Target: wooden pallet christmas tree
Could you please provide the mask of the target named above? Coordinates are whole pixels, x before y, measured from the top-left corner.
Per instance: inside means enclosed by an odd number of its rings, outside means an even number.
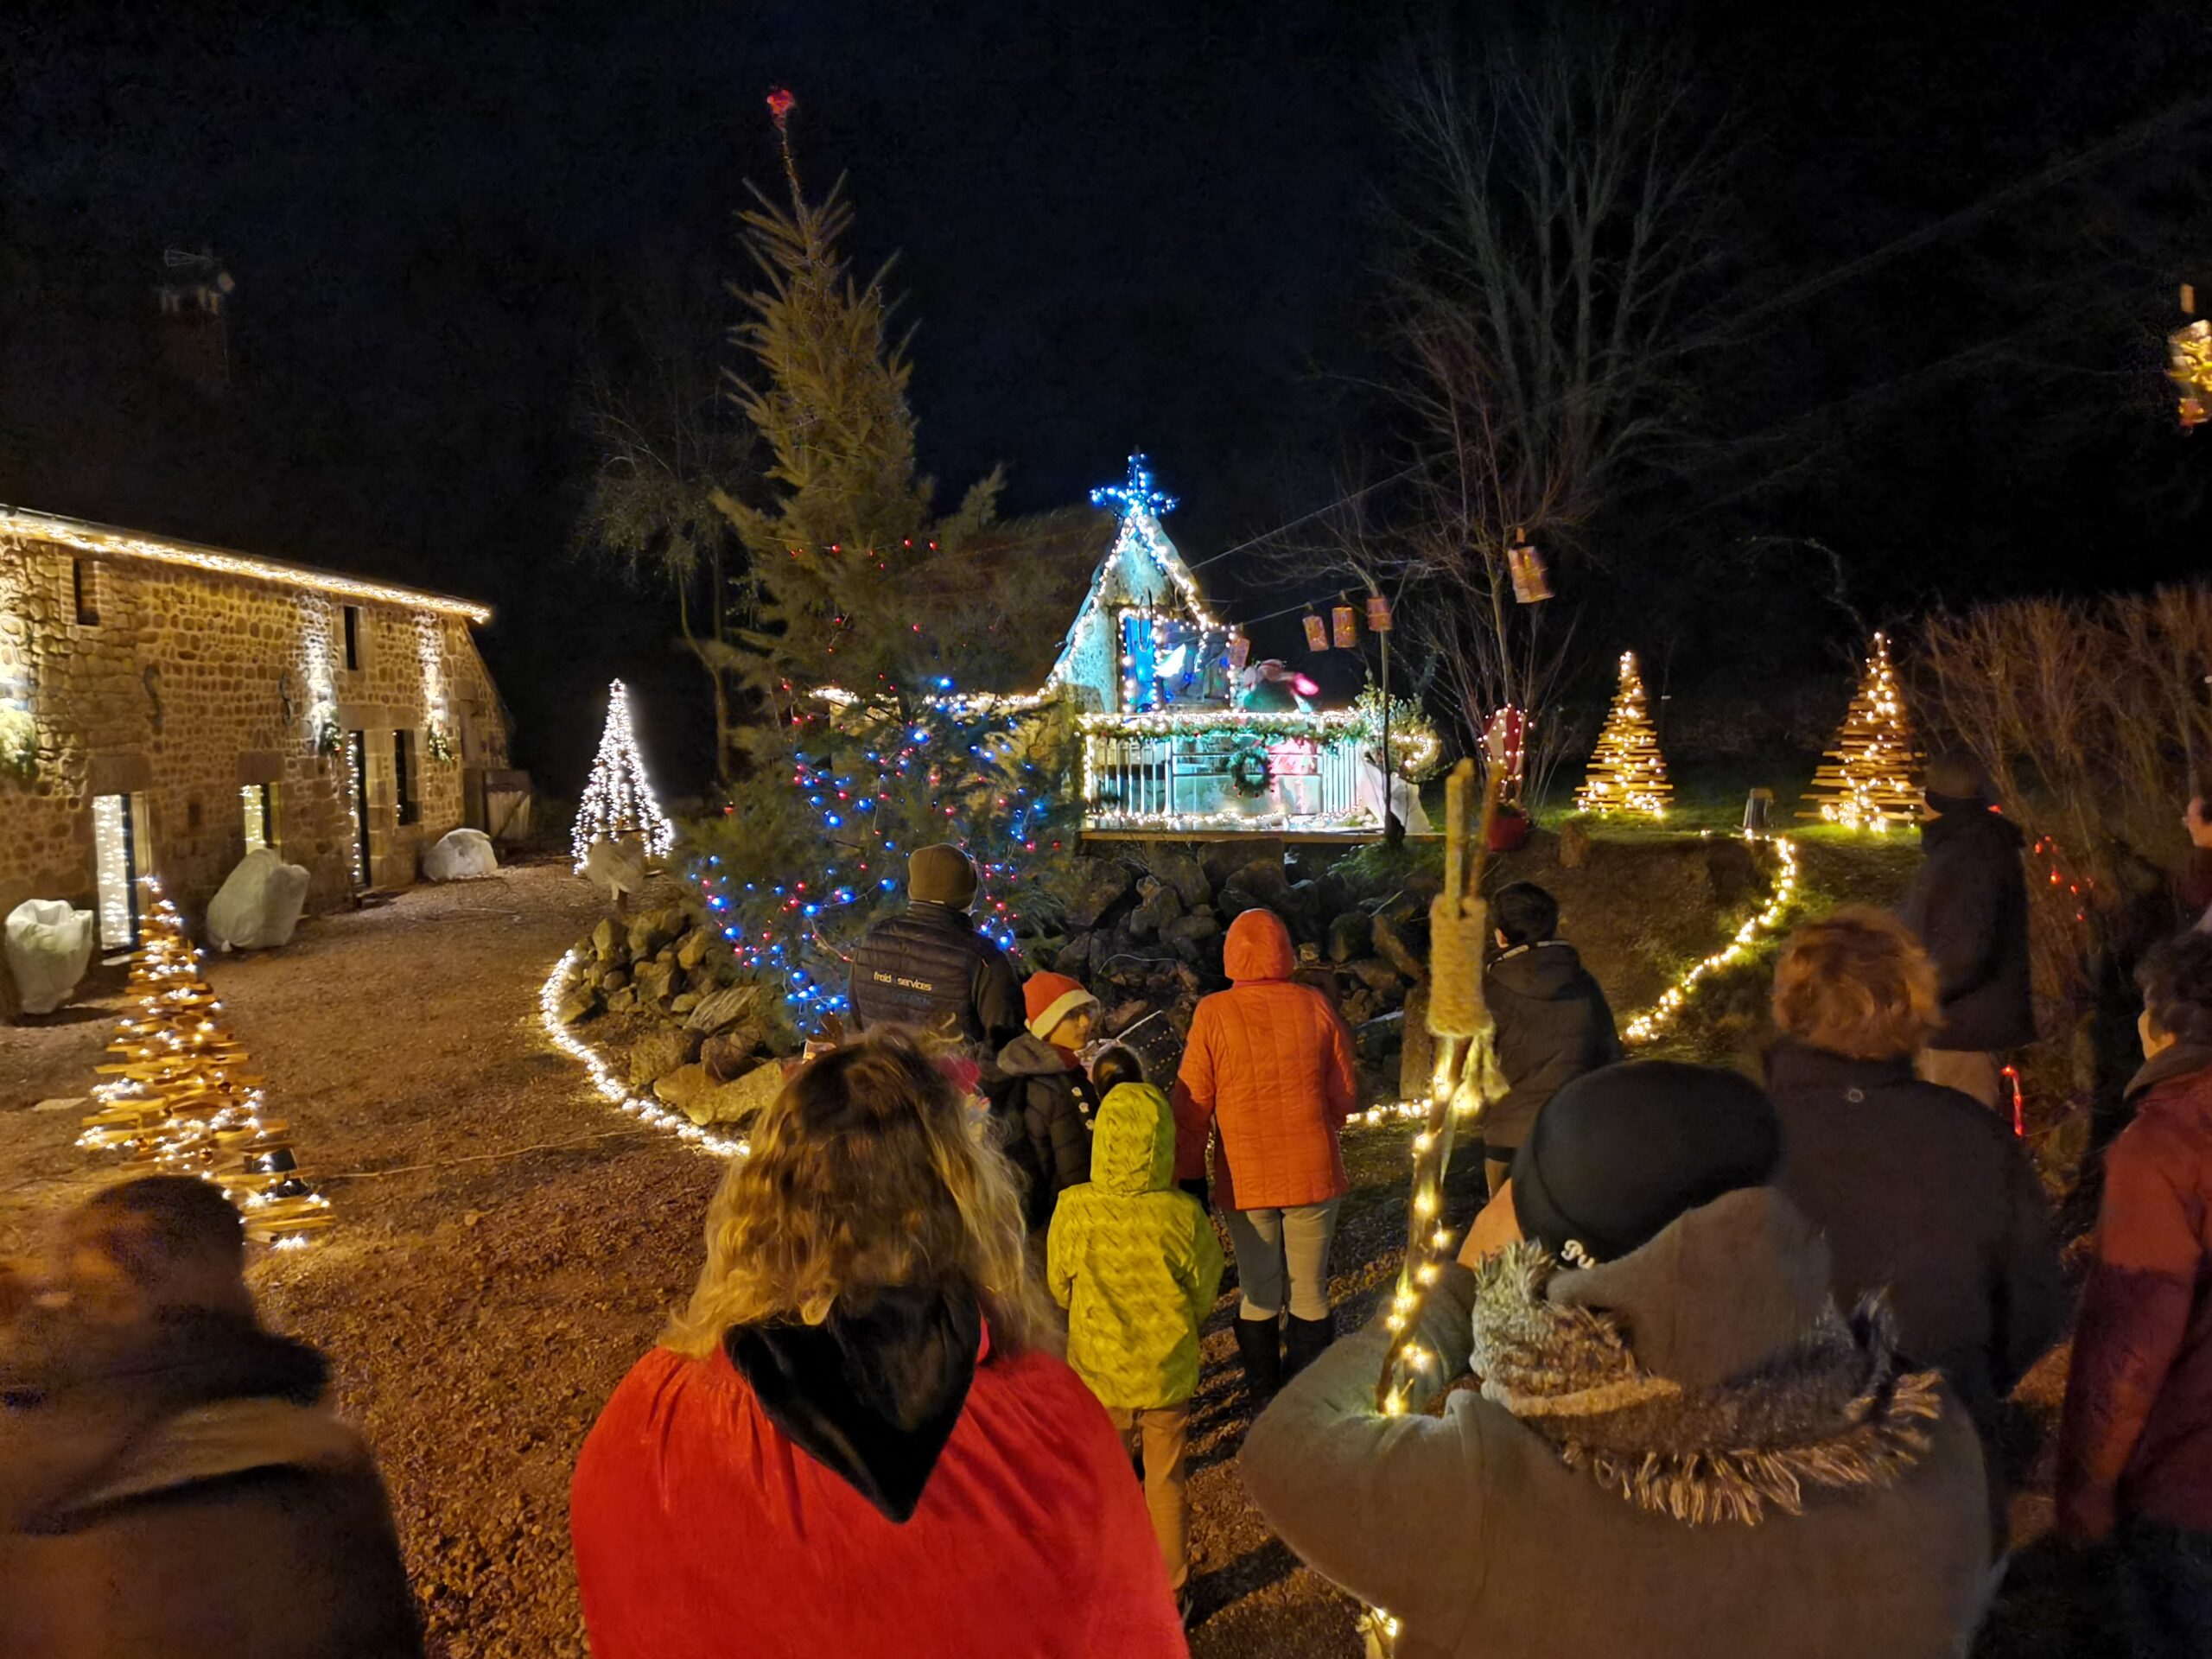
[[[1672,788],[1649,712],[1647,696],[1633,652],[1624,652],[1620,659],[1618,687],[1575,802],[1580,811],[1664,817]]]
[[[301,1247],[333,1221],[328,1203],[302,1177],[283,1121],[265,1116],[259,1079],[247,1071],[248,1056],[216,1018],[223,1007],[200,973],[200,958],[174,906],[147,877],[141,944],[132,957],[128,988],[136,1006],[118,1028],[94,1093],[100,1108],[84,1119],[79,1146],[120,1153],[143,1173],[194,1174],[219,1185],[244,1214],[248,1236],[280,1247]]]
[[[1798,817],[1878,832],[1918,821],[1922,815],[1921,760],[1885,634],[1874,633],[1859,686],[1833,746],[1816,772]]]

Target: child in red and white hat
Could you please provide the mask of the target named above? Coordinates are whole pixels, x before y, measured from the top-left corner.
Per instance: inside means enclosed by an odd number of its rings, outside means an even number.
[[[1027,1028],[1000,1051],[996,1064],[1010,1084],[1004,1109],[1019,1119],[1025,1157],[1010,1148],[1030,1178],[1029,1222],[1033,1230],[1048,1224],[1058,1192],[1090,1179],[1090,1123],[1097,1104],[1079,1058],[1097,1012],[1097,1000],[1074,978],[1048,971],[1030,976],[1023,988]]]

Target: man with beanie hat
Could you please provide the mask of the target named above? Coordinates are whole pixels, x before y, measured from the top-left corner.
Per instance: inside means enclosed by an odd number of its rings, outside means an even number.
[[[994,1096],[994,1114],[1011,1119],[1005,1132],[1010,1155],[1029,1180],[1027,1215],[1033,1229],[1049,1225],[1059,1192],[1090,1179],[1090,1132],[1097,1105],[1078,1058],[1098,1006],[1094,996],[1073,979],[1053,972],[1032,975],[1022,988],[1027,1027],[998,1052],[997,1067],[1008,1084],[1003,1098]]]
[[[1972,756],[1951,752],[1931,760],[1925,774],[1926,818],[1921,825],[1924,862],[1899,912],[1937,967],[1942,1024],[1919,1056],[1917,1068],[1923,1080],[1957,1090],[1994,1109],[1999,1101],[2003,1052],[2033,1041],[2026,887],[2020,857],[2024,838],[2018,827],[1995,811],[1986,773]]]
[[[1290,1381],[1245,1439],[1241,1478],[1270,1526],[1310,1567],[1400,1622],[1399,1654],[1560,1659],[1609,1652],[1672,1659],[1741,1653],[1783,1659],[1866,1654],[1947,1659],[1965,1650],[1984,1599],[1989,1549],[1980,1452],[1972,1425],[1936,1374],[1905,1369],[1878,1305],[1847,1317],[1830,1300],[1826,1250],[1816,1231],[1770,1183],[1780,1151],[1780,1125],[1761,1091],[1736,1073],[1656,1062],[1606,1067],[1564,1084],[1535,1120],[1501,1199],[1522,1222],[1492,1254],[1471,1245],[1429,1285],[1412,1336],[1423,1357],[1403,1373],[1402,1411],[1378,1408],[1375,1382],[1398,1336],[1381,1317]],[[1478,1388],[1450,1388],[1471,1370]]]
[[[1022,1029],[1021,994],[1014,968],[1001,946],[980,932],[969,914],[978,886],[974,866],[958,847],[941,843],[917,849],[908,858],[908,909],[871,929],[854,955],[849,995],[855,1025],[862,1030],[892,1023],[912,1026],[959,1042],[987,1059]]]

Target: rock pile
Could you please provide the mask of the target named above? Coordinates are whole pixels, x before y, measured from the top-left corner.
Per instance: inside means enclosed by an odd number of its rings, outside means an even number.
[[[772,1099],[784,1077],[784,1059],[774,1052],[776,1034],[759,984],[728,982],[727,961],[709,925],[681,905],[672,905],[626,918],[607,917],[572,948],[556,1013],[561,1022],[572,1027],[605,1015],[608,1028],[601,1040],[632,1088],[647,1093],[702,1126],[740,1124]]]
[[[1272,840],[1248,840],[1186,849],[1158,844],[1102,849],[1079,861],[1064,912],[1068,931],[1033,942],[1027,960],[1075,976],[1100,999],[1100,1034],[1116,1037],[1151,1013],[1163,1013],[1177,1039],[1187,1033],[1199,997],[1226,986],[1223,950],[1229,925],[1246,910],[1264,906],[1282,917],[1298,949],[1296,978],[1328,994],[1352,1027],[1360,1060],[1376,1089],[1388,1091],[1398,1077],[1409,998],[1418,1026],[1433,879],[1418,876],[1376,889],[1331,868],[1337,849],[1312,857]],[[704,1126],[740,1124],[772,1098],[781,1082],[791,1037],[772,1017],[762,986],[740,982],[712,927],[682,904],[604,918],[574,947],[555,1008],[563,1025],[602,1021],[591,1039],[631,1084]]]
[[[1246,910],[1264,906],[1283,918],[1299,950],[1298,978],[1330,994],[1354,1029],[1363,1063],[1380,1078],[1394,1079],[1407,999],[1426,980],[1427,909],[1436,885],[1422,876],[1377,892],[1332,868],[1311,868],[1279,841],[1219,842],[1192,850],[1152,845],[1123,852],[1099,849],[1082,862],[1065,913],[1070,932],[1046,954],[1052,969],[1080,979],[1102,1001],[1101,1033],[1115,1035],[1151,1012],[1163,1011],[1179,1034],[1187,1033],[1198,998],[1228,983],[1223,968],[1224,936],[1230,922]]]

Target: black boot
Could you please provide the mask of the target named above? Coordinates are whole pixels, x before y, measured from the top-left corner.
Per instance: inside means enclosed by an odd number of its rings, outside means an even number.
[[[1235,1333],[1244,1376],[1247,1394],[1253,1399],[1255,1409],[1263,1406],[1275,1395],[1282,1379],[1282,1366],[1277,1319],[1272,1316],[1261,1319],[1238,1318],[1235,1322]]]
[[[1333,1312],[1319,1319],[1309,1320],[1293,1315],[1289,1317],[1282,1375],[1286,1381],[1296,1375],[1330,1345],[1335,1334]]]

